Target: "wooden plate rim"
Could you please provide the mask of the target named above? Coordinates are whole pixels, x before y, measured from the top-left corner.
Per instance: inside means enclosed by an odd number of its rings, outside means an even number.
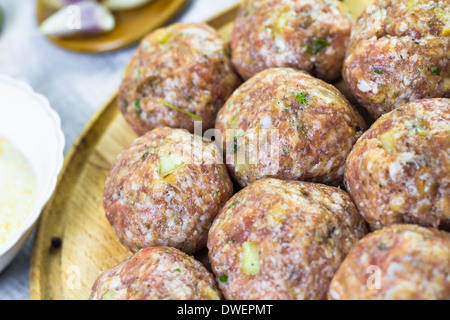
[[[29,279],[30,293],[30,299],[35,300],[42,300],[41,275],[41,262],[43,259],[43,250],[46,245],[50,251],[50,243],[46,244],[44,243],[46,236],[44,233],[43,227],[48,221],[60,189],[64,183],[63,181],[69,167],[77,160],[83,160],[78,158],[85,157],[80,150],[85,150],[89,148],[90,144],[87,139],[93,129],[98,126],[98,123],[102,121],[102,116],[109,112],[118,110],[108,110],[115,107],[114,102],[118,94],[117,90],[98,111],[93,116],[86,125],[66,155],[63,167],[61,171],[55,191],[53,195],[43,210],[37,229],[32,251],[30,266],[30,275]],[[205,21],[207,23],[214,27],[224,24],[223,20],[227,20],[232,16],[236,14],[239,8],[240,4],[238,3],[222,11]],[[54,258],[60,259],[57,254]]]

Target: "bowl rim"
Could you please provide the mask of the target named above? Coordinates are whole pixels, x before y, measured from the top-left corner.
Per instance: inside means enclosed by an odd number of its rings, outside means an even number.
[[[35,92],[29,84],[24,81],[14,79],[9,76],[4,74],[0,74],[0,81],[14,86],[28,95],[36,101],[36,107],[40,107],[43,112],[51,119],[54,125],[53,127],[55,136],[57,140],[57,148],[56,152],[57,156],[56,165],[50,178],[49,179],[49,186],[36,201],[31,211],[28,215],[24,222],[11,236],[3,245],[0,245],[0,259],[14,248],[24,235],[26,235],[30,229],[34,227],[39,218],[44,207],[54,192],[64,161],[64,156],[65,138],[61,126],[61,121],[59,116],[55,110],[51,106],[47,98],[41,94]]]

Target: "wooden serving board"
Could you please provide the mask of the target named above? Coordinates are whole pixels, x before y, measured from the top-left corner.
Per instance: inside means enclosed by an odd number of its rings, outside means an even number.
[[[134,141],[137,137],[121,115],[117,106],[117,92],[97,113],[87,125],[67,156],[55,193],[43,211],[35,240],[31,262],[30,281],[30,299],[87,299],[94,282],[101,272],[112,267],[130,255],[129,251],[120,243],[105,216],[102,201],[104,185],[110,168],[117,155]],[[217,29],[224,39],[229,39],[235,17],[239,7],[236,5],[206,22]],[[359,14],[369,0],[346,0],[348,7],[352,9],[353,16]],[[342,81],[336,84],[343,92],[347,91]]]

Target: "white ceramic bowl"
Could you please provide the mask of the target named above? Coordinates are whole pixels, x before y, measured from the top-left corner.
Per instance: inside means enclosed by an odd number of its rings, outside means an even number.
[[[25,157],[33,168],[37,178],[37,195],[35,203],[31,212],[18,230],[4,244],[0,245],[0,272],[12,261],[29,235],[36,223],[44,206],[47,202],[55,189],[57,179],[62,167],[64,158],[63,151],[65,142],[60,123],[60,119],[56,112],[51,108],[47,99],[43,96],[34,92],[30,86],[24,82],[15,80],[0,74],[0,137],[5,138],[13,144]]]

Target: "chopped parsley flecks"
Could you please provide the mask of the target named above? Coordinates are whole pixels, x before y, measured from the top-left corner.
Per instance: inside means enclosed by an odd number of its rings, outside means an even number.
[[[440,76],[440,71],[438,66],[433,64],[431,67],[431,72],[434,74],[432,75],[439,76]]]
[[[306,53],[310,54],[311,55],[315,55],[321,51],[324,48],[330,45],[330,43],[325,39],[319,37],[317,38],[316,38],[307,45]]]
[[[378,246],[379,249],[385,249],[389,246],[385,243],[380,243]]]
[[[380,74],[379,75],[383,73],[382,70],[379,69],[374,67],[373,70],[376,74]]]
[[[181,273],[181,271],[178,267],[177,269],[176,267],[175,272],[180,273]]]
[[[135,102],[135,112],[137,117],[140,117],[142,110],[140,104],[140,99],[137,99]]]
[[[290,151],[289,147],[287,146],[283,146],[282,150],[284,155],[288,155]]]
[[[307,135],[307,131],[305,127],[301,122],[299,125],[298,123],[298,128],[302,134],[306,136]]]
[[[213,195],[213,196],[215,199],[218,195],[220,191],[221,190],[218,189],[214,190]]]
[[[304,105],[308,103],[308,99],[305,92],[297,92],[296,95],[296,100],[302,105]]]
[[[228,275],[225,274],[219,277],[219,281],[222,283],[227,283],[228,279]]]
[[[231,153],[234,153],[238,151],[239,150],[238,139],[244,136],[246,133],[247,132],[243,131],[242,132],[238,134],[233,137],[233,143]]]
[[[231,54],[229,50],[224,50],[223,52],[224,56],[228,57],[229,59],[231,56]]]

